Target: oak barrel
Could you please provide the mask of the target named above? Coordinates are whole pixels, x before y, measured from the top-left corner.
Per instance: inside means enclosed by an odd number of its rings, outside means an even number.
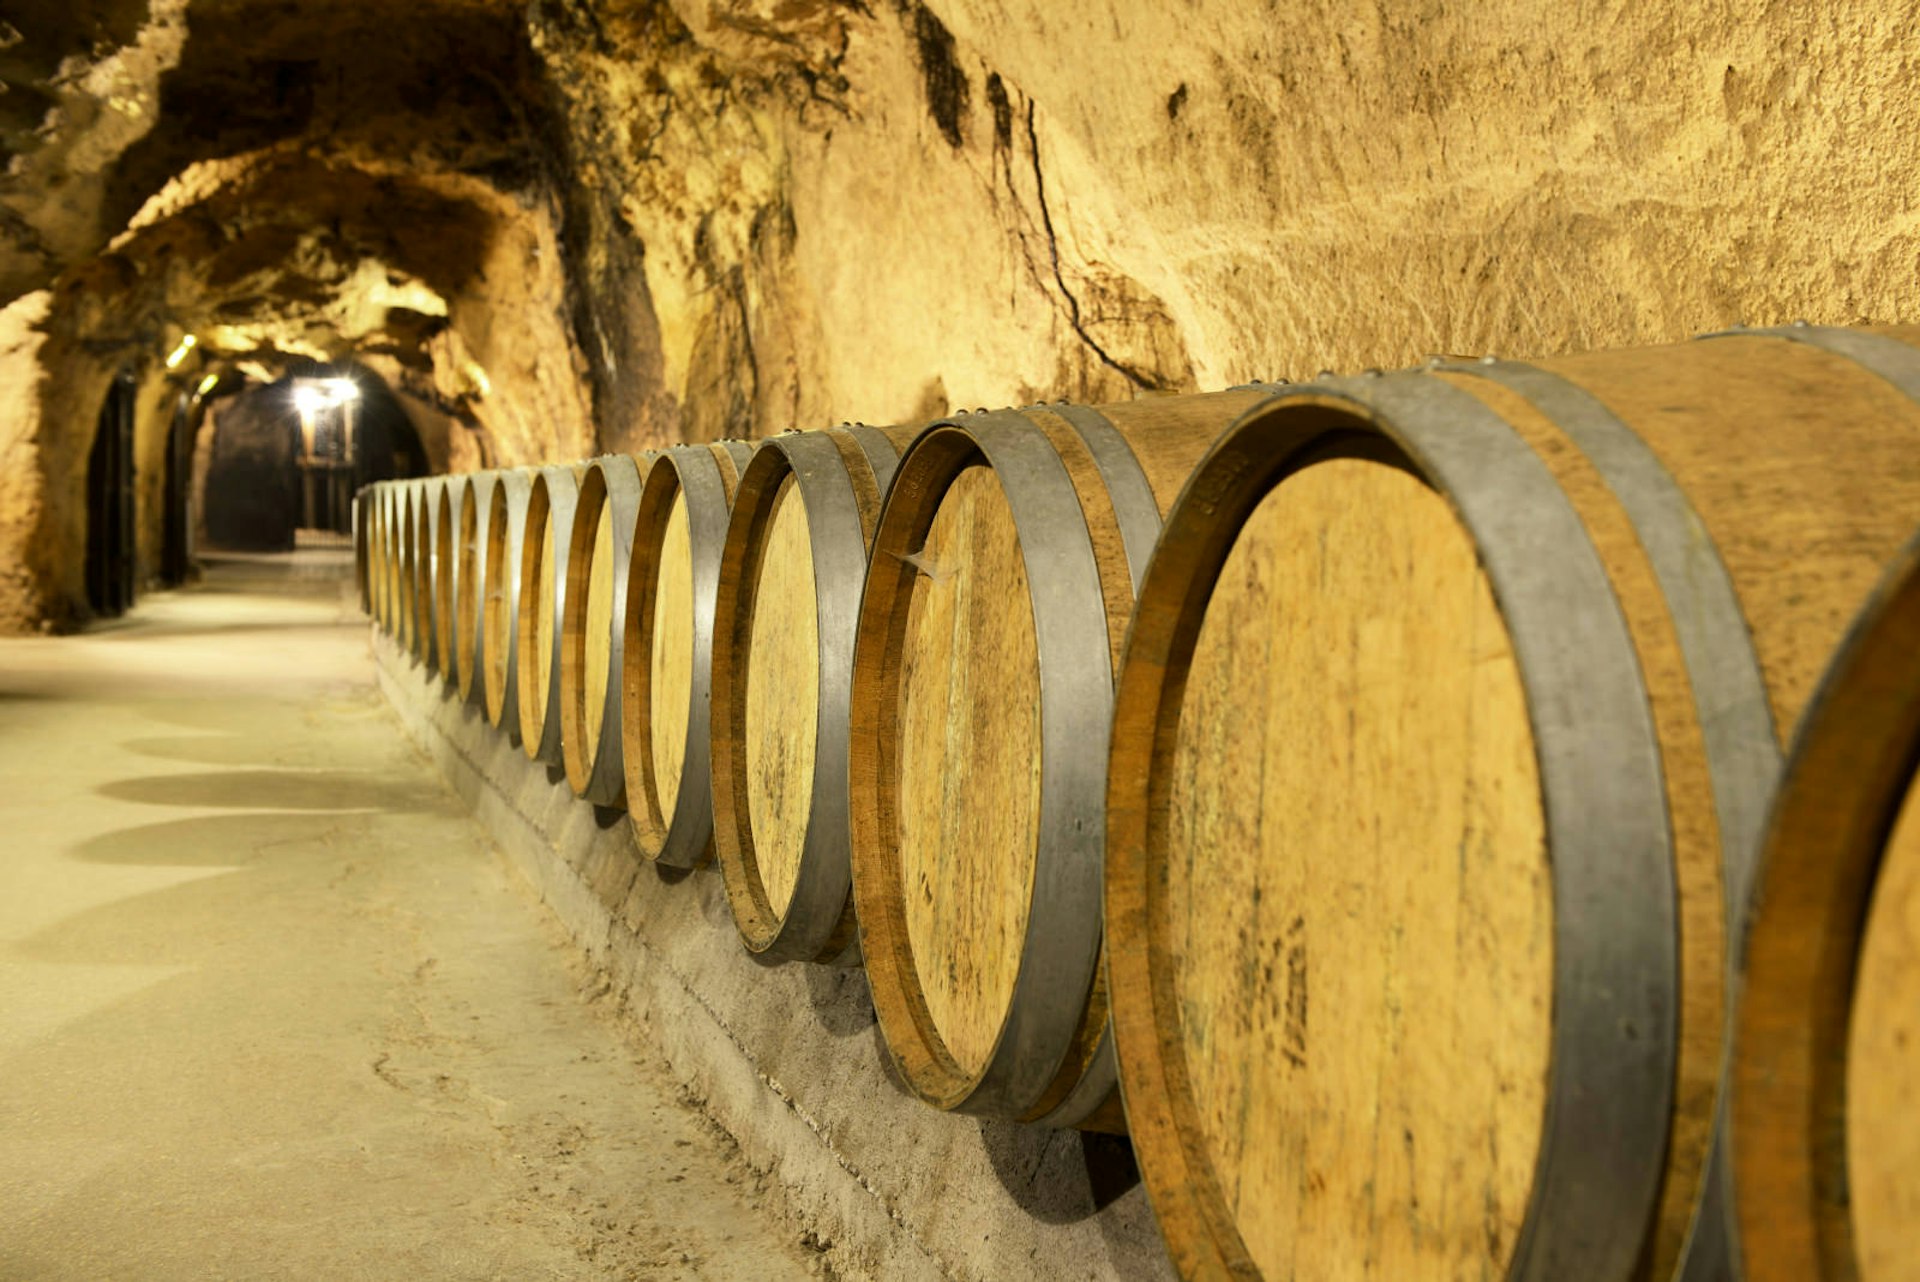
[[[1887,336],[1798,329],[1526,364],[1486,359],[1290,388],[1237,424],[1198,468],[1169,518],[1131,629],[1112,733],[1106,902],[1114,1027],[1134,1148],[1174,1261],[1188,1276],[1499,1276],[1528,1279],[1700,1276],[1725,1256],[1724,1159],[1711,1145],[1728,1015],[1728,924],[1744,901],[1781,748],[1845,622],[1897,548],[1920,498],[1920,407],[1874,367],[1909,350]]]
[[[644,478],[651,465],[651,457],[616,454],[593,460],[582,476],[570,534],[562,644],[561,697],[563,759],[569,785],[578,796],[602,806],[625,806],[625,779],[622,762],[621,680],[626,596],[637,512]]]
[[[385,555],[384,540],[385,523],[384,518],[386,483],[375,482],[363,491],[365,518],[367,525],[367,610],[376,625],[384,629],[385,623],[383,592]]]
[[[457,690],[462,701],[485,706],[485,680],[480,674],[485,660],[483,647],[488,545],[493,494],[500,474],[494,470],[467,475],[462,485],[457,553],[454,647],[457,658]]]
[[[457,619],[459,551],[458,535],[461,531],[462,506],[466,482],[465,476],[450,476],[443,479],[436,502],[434,538],[433,600],[434,604],[433,665],[446,686],[457,688],[459,663],[457,653]]]
[[[517,698],[522,747],[531,759],[564,769],[560,704],[563,631],[559,624],[565,617],[567,574],[573,522],[583,465],[541,467],[532,482],[521,545],[520,600],[517,613],[518,643]]]
[[[1149,398],[1101,408],[1061,405],[953,416],[928,426],[902,458],[875,534],[861,608],[852,685],[850,797],[853,883],[862,952],[885,1042],[902,1078],[919,1098],[938,1107],[1086,1129],[1120,1127],[1099,957],[1105,757],[1114,671],[1137,579],[1150,555],[1163,507],[1214,436],[1265,392],[1244,389],[1198,396]]]
[[[1920,1276],[1920,622],[1920,539],[1910,543],[1850,632],[1799,728],[1769,824],[1749,920],[1728,1110],[1739,1246],[1749,1282],[1814,1279],[1888,1282]]]
[[[352,504],[352,534],[355,559],[355,583],[357,600],[362,613],[372,615],[371,577],[372,501],[374,492],[370,486],[363,486],[355,493]]]
[[[535,473],[531,468],[499,472],[489,502],[484,563],[484,602],[482,610],[481,667],[485,711],[489,723],[505,732],[513,744],[523,744],[518,689],[521,673],[519,611],[522,600],[522,549]]]
[[[710,683],[714,600],[732,493],[754,450],[743,442],[680,446],[657,454],[646,477],[638,505],[623,613],[621,732],[627,808],[633,837],[643,857],[674,867],[693,867],[710,858],[713,842],[709,730]]]
[[[445,484],[445,477],[429,477],[416,482],[412,492],[414,545],[412,568],[413,580],[411,588],[414,611],[410,635],[410,650],[416,660],[431,668],[435,660],[436,521],[439,498]]]
[[[919,429],[850,425],[819,432],[786,433],[765,441],[746,469],[735,494],[719,571],[713,628],[711,757],[715,846],[736,924],[748,949],[760,960],[855,961],[847,807],[850,690],[855,635],[868,546],[899,456]]]
[[[410,479],[397,487],[396,502],[398,509],[397,529],[399,544],[396,565],[396,604],[398,608],[397,626],[394,630],[395,639],[406,652],[417,657],[416,632],[419,615],[416,566],[419,546],[418,524],[419,492],[424,482]]]

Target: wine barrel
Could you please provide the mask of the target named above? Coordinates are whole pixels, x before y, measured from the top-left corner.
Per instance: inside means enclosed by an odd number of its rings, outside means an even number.
[[[457,537],[461,530],[462,508],[466,479],[463,475],[444,478],[436,501],[434,566],[433,571],[434,601],[433,664],[443,683],[457,689],[458,678],[457,641],[457,617],[459,549]]]
[[[523,745],[518,689],[520,680],[519,611],[522,598],[522,548],[531,493],[536,474],[531,468],[499,472],[492,490],[487,520],[481,646],[484,707],[489,723],[507,734],[512,744]]]
[[[852,688],[850,796],[852,879],[864,960],[887,1049],[912,1092],[934,1106],[1082,1129],[1121,1129],[1100,962],[1104,771],[1113,675],[1137,579],[1150,555],[1162,510],[1212,438],[1265,391],[1246,389],[1196,396],[1151,398],[1101,408],[1061,405],[960,415],[930,425],[901,459],[874,538],[858,625]]]
[[[1800,725],[1771,817],[1746,936],[1745,970],[1730,1074],[1729,1138],[1740,1246],[1748,1282],[1815,1279],[1886,1282],[1920,1276],[1920,925],[1920,579],[1920,539],[1910,544],[1856,623]]]
[[[515,684],[522,744],[529,758],[563,769],[563,719],[560,708],[563,630],[558,624],[564,617],[572,527],[584,465],[565,465],[540,468],[531,485],[521,547],[520,600],[517,612],[518,644],[518,678]]]
[[[485,705],[485,682],[480,673],[485,660],[483,647],[487,573],[487,554],[493,493],[500,474],[495,471],[484,471],[467,476],[462,485],[457,554],[454,650],[457,656],[457,691],[462,702]]]
[[[749,951],[761,961],[857,959],[850,879],[847,801],[850,689],[855,631],[869,543],[899,456],[919,429],[854,426],[776,436],[763,443],[742,475],[733,503],[719,570],[713,627],[711,760],[715,847],[737,927]]]
[[[638,505],[651,457],[614,454],[593,461],[582,476],[571,528],[562,632],[561,706],[563,759],[568,780],[575,794],[600,806],[625,806],[625,779],[622,762],[621,674],[624,643],[624,608]]]
[[[411,636],[411,653],[421,664],[431,668],[435,659],[435,613],[436,519],[440,494],[445,485],[445,477],[429,477],[416,482],[413,492],[414,546],[412,591],[414,607]]]
[[[641,488],[623,614],[621,731],[628,814],[635,842],[644,857],[672,867],[693,867],[710,858],[713,844],[709,728],[713,609],[732,493],[753,452],[747,443],[726,442],[678,447],[657,454]]]
[[[398,639],[401,629],[400,579],[403,560],[400,497],[403,482],[387,482],[382,487],[381,507],[382,537],[382,594],[384,601],[383,623],[389,636]]]
[[[384,628],[383,576],[384,572],[384,508],[386,485],[377,481],[364,491],[367,528],[367,610],[377,627]]]
[[[1920,408],[1874,368],[1912,353],[1888,337],[1808,329],[1524,364],[1488,359],[1292,388],[1238,423],[1194,473],[1169,519],[1140,597],[1116,700],[1109,779],[1106,903],[1113,1019],[1133,1144],[1174,1261],[1188,1276],[1496,1276],[1531,1279],[1697,1276],[1725,1256],[1723,1159],[1711,1146],[1728,1017],[1728,949],[1780,763],[1779,733],[1796,722],[1840,629],[1896,549],[1920,497]]]
[[[352,505],[352,533],[355,558],[355,582],[357,599],[362,613],[372,615],[371,575],[371,507],[373,496],[372,486],[363,486],[355,493]]]
[[[416,598],[418,578],[416,567],[419,545],[419,536],[416,530],[418,514],[418,497],[423,481],[410,480],[400,484],[396,497],[398,512],[397,530],[400,537],[396,569],[398,579],[396,597],[399,612],[395,634],[396,641],[410,655],[416,655],[415,638],[419,610]]]

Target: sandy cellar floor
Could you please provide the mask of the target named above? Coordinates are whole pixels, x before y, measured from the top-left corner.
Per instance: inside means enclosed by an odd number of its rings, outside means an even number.
[[[402,734],[374,688],[364,619],[350,606],[339,553],[219,561],[197,589],[151,597],[129,617],[77,638],[0,640],[0,1279],[806,1278],[817,1268],[795,1233],[756,1213],[756,1181],[728,1140],[678,1097],[657,1061],[604,1011],[554,926]]]

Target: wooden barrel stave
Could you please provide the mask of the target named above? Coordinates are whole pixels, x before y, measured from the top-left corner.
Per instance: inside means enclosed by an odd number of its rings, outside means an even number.
[[[1778,761],[1772,723],[1790,724],[1804,700],[1806,659],[1831,643],[1835,610],[1887,556],[1895,498],[1859,493],[1860,479],[1909,459],[1903,484],[1912,484],[1913,410],[1845,365],[1816,357],[1781,360],[1771,339],[1573,358],[1528,367],[1443,362],[1426,374],[1340,381],[1333,391],[1364,419],[1405,412],[1377,404],[1388,385],[1446,384],[1490,410],[1547,468],[1604,563],[1646,692],[1663,786],[1653,810],[1667,820],[1674,851],[1670,868],[1646,871],[1642,880],[1678,879],[1679,988],[1670,994],[1680,1018],[1669,1089],[1680,1093],[1671,1118],[1617,1129],[1640,1132],[1639,1196],[1659,1199],[1645,1262],[1654,1277],[1706,1267],[1717,1251],[1707,1147],[1723,1028],[1728,917],[1738,906],[1757,814]],[[1191,619],[1176,626],[1166,616],[1200,608],[1226,551],[1216,544],[1206,553],[1165,554],[1167,583],[1144,599],[1115,733],[1108,923],[1130,945],[1113,965],[1131,1119],[1174,1255],[1186,1268],[1259,1267],[1237,1235],[1190,1106],[1169,980],[1157,981],[1137,946],[1148,926],[1146,842],[1164,859],[1164,817],[1147,821],[1166,794],[1142,745],[1177,721],[1179,685],[1191,679]],[[1576,1162],[1542,1160],[1541,1171],[1557,1175],[1534,1191],[1512,1276],[1549,1276],[1557,1269],[1604,1277],[1634,1251],[1593,1249],[1604,1222],[1634,1240],[1632,1199],[1601,1209],[1570,1191]],[[1210,537],[1235,480],[1274,461],[1224,444],[1193,479],[1178,534],[1183,543]],[[1773,494],[1772,512],[1812,512],[1840,531],[1817,573],[1780,572],[1781,541],[1794,521],[1754,522],[1754,494]],[[1556,911],[1556,965],[1565,970],[1573,925]],[[1751,447],[1730,451],[1723,423],[1737,422]],[[1635,1105],[1650,1114],[1657,1092],[1639,1092]],[[1298,415],[1320,391],[1294,392]],[[1586,1137],[1558,1151],[1599,1152]],[[1811,457],[1839,449],[1846,466]],[[1513,613],[1512,592],[1500,592],[1502,610]],[[1556,876],[1556,903],[1570,898]],[[1182,1144],[1198,1157],[1169,1157]]]
[[[857,426],[773,437],[759,447],[734,496],[716,592],[712,680],[712,763],[715,846],[737,927],[751,954],[764,962],[799,961],[858,962],[851,895],[847,806],[849,702],[854,640],[869,540],[899,455],[918,429]],[[759,741],[790,738],[781,763]],[[785,706],[785,716],[767,709],[776,700]]]
[[[712,635],[715,597],[733,491],[754,450],[742,441],[670,448],[657,456],[643,486],[636,518],[623,621],[621,725],[629,823],[642,857],[672,867],[691,868],[709,860],[713,850],[710,727]]]
[[[622,807],[627,803],[622,757],[621,674],[625,635],[625,601],[640,494],[650,462],[649,456],[612,455],[593,461],[583,475],[570,534],[561,688],[563,758],[569,783],[575,794],[601,806]]]

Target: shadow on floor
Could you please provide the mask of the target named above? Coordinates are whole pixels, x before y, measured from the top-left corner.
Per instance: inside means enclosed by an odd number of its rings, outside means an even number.
[[[235,770],[223,772],[169,774],[111,781],[94,789],[102,797],[145,804],[278,810],[311,810],[452,811],[454,800],[442,790],[414,782],[393,782],[374,774],[334,770]]]

